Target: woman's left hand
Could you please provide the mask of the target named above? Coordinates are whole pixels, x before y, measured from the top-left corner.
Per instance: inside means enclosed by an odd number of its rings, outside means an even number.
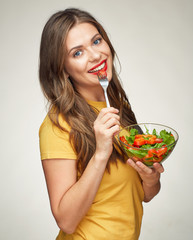
[[[139,174],[142,180],[143,187],[145,195],[145,200],[143,200],[147,202],[149,201],[159,192],[160,188],[160,174],[164,172],[164,169],[162,165],[158,163],[154,163],[153,166],[153,168],[150,168],[146,166],[141,162],[140,161],[136,162],[135,162],[130,159],[128,159],[127,162],[130,166],[134,168]]]

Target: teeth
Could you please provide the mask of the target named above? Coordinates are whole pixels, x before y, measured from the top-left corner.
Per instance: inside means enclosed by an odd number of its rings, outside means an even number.
[[[96,72],[104,68],[105,66],[105,62],[98,67],[94,69],[89,71],[89,72],[93,73],[91,72]]]

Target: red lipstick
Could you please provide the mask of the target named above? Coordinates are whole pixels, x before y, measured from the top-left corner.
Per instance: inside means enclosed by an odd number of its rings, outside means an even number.
[[[88,72],[92,74],[97,75],[98,72],[102,70],[105,71],[107,70],[107,60],[106,59],[100,62],[100,63],[96,65],[88,71]],[[103,63],[104,65],[105,66],[101,69],[95,71],[93,70],[101,66]]]

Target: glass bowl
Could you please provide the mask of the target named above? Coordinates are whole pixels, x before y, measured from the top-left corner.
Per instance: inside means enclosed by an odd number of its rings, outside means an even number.
[[[120,144],[127,156],[135,162],[140,161],[147,166],[151,167],[156,162],[161,163],[167,159],[174,149],[179,137],[176,131],[170,127],[164,125],[153,123],[138,123],[140,124],[131,125],[121,129],[116,136],[117,136]]]

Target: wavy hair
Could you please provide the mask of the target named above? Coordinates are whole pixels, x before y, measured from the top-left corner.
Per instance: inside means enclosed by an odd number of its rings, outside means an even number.
[[[97,116],[97,110],[90,106],[77,90],[74,86],[72,81],[67,76],[64,65],[66,52],[65,45],[66,38],[69,30],[77,24],[82,23],[89,23],[96,27],[98,31],[109,46],[114,60],[116,55],[115,51],[102,25],[92,16],[88,12],[73,8],[69,8],[63,11],[60,11],[51,16],[47,22],[43,30],[41,39],[40,50],[39,77],[42,90],[49,103],[49,109],[48,114],[52,122],[63,131],[68,131],[60,124],[59,116],[62,116],[71,128],[69,133],[70,141],[77,155],[77,167],[79,172],[82,173],[96,150],[96,142],[93,128],[93,124]],[[111,79],[107,92],[108,91],[109,100],[111,105],[119,110],[121,126],[125,126],[136,123],[136,119],[124,90],[123,90],[113,63],[112,81]],[[107,165],[107,170],[110,170],[110,162],[116,162],[117,157],[123,160],[123,153],[114,146],[112,154]]]

